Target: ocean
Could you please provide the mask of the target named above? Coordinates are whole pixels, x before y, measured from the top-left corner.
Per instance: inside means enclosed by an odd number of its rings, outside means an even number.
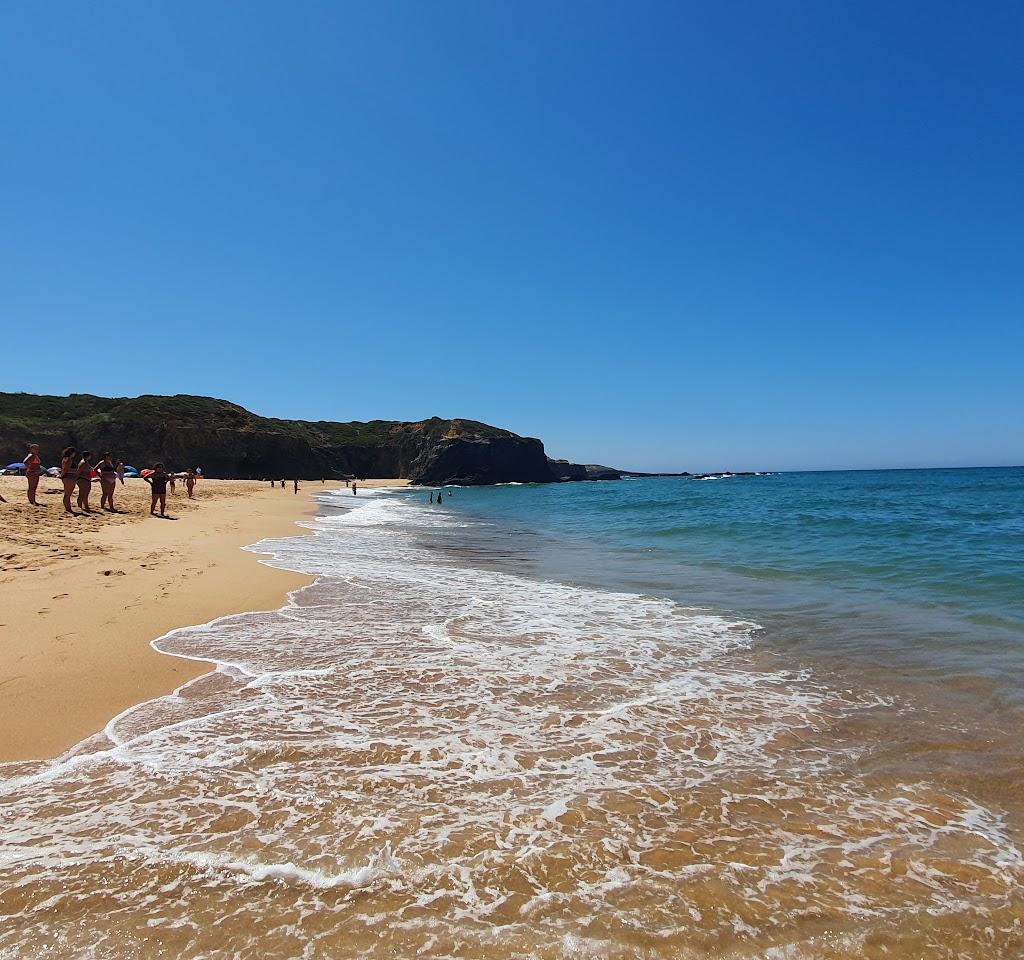
[[[448,489],[437,506],[423,489],[324,493],[309,536],[260,543],[274,565],[318,576],[277,612],[236,615],[170,633],[155,644],[167,654],[214,660],[218,668],[168,696],[131,708],[57,762],[0,766],[0,957],[330,957],[887,958],[1020,958],[1024,952],[1024,468],[639,479],[555,485]]]

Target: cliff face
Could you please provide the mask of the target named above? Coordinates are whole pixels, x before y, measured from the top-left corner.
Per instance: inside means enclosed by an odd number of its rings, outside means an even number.
[[[98,454],[108,450],[124,462],[142,468],[160,460],[175,470],[200,466],[208,476],[228,478],[298,477],[302,478],[399,477],[423,484],[459,483],[552,482],[542,442],[474,421],[433,419],[417,422],[374,421],[362,423],[291,421],[260,417],[228,401],[183,395],[111,399],[84,395],[61,397],[0,393],[0,456],[3,464],[21,459],[29,442],[40,442],[45,466],[57,464],[62,447],[69,445]]]

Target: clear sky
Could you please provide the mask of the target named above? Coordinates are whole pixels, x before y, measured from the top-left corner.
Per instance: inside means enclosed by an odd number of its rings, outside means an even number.
[[[551,455],[645,469],[760,469],[1024,463],[1024,5],[1016,2],[624,2],[247,3],[6,3],[0,16],[0,388],[47,393],[192,393],[225,397],[265,415],[317,419],[468,417],[543,438]]]

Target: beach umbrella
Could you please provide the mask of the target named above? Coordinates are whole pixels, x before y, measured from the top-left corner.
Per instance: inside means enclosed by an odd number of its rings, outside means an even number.
[[[15,462],[7,465],[4,469],[11,470],[20,470],[25,468],[25,464],[22,462]]]
[[[128,465],[124,465],[123,469],[125,473],[134,473],[138,474],[138,469],[133,466]]]

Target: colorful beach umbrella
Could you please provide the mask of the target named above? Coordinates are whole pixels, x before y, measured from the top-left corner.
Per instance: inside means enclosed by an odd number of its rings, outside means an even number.
[[[4,469],[11,470],[20,470],[25,468],[25,464],[22,462],[15,462],[7,465]]]

